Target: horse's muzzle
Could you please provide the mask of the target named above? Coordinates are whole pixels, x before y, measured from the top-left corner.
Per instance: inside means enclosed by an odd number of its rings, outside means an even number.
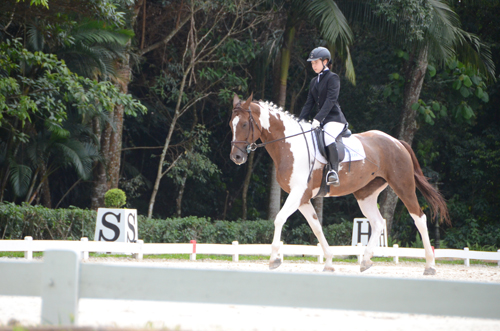
[[[237,151],[230,154],[230,159],[235,163],[238,165],[244,164],[247,160],[247,155],[240,152],[241,151]]]

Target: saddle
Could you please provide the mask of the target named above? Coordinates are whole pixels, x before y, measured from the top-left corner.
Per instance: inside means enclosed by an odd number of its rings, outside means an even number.
[[[348,124],[346,123],[344,128],[341,132],[336,138],[336,144],[338,153],[338,157],[339,163],[343,161],[345,157],[345,152],[346,150],[342,138],[347,138],[351,136],[352,132],[348,128]],[[329,160],[329,156],[327,155],[324,137],[325,133],[322,129],[318,129],[320,130],[315,130],[318,152],[327,160]],[[321,185],[320,189],[317,194],[314,198],[323,197],[328,194],[330,190],[330,186],[326,184],[326,174],[329,170],[329,164],[327,163],[323,168],[323,172]],[[349,154],[349,160],[351,159]]]

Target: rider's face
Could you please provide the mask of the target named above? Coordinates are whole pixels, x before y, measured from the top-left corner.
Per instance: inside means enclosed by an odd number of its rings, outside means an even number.
[[[323,69],[323,65],[327,65],[325,64],[329,61],[325,60],[321,61],[321,59],[316,59],[318,60],[311,61],[311,64],[314,71],[319,74]]]

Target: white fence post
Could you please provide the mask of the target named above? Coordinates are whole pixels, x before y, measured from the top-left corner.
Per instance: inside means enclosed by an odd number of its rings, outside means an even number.
[[[359,246],[360,254],[358,256],[358,262],[360,265],[363,259],[363,255],[362,248],[363,247],[362,243],[358,243],[357,246],[358,248]]]
[[[196,240],[190,240],[190,242],[193,246],[192,253],[190,255],[190,260],[192,261],[196,261]]]
[[[137,260],[143,260],[143,249],[144,241],[142,240],[136,240],[138,241],[134,244],[137,245],[139,252],[133,254],[133,257]]]
[[[323,251],[320,243],[317,244],[320,254],[319,252],[318,259],[319,264],[324,262],[324,253]]]
[[[471,266],[470,265],[469,253],[469,249],[468,247],[464,247],[464,250],[466,258],[464,260],[464,265],[467,267]]]
[[[86,261],[87,260],[89,259],[89,251],[85,250],[82,250],[82,260]],[[81,242],[85,242],[86,244],[88,242],[88,238],[86,237],[82,237],[81,240]]]
[[[398,248],[399,248],[398,244],[394,244],[393,246],[394,252],[394,263],[398,264],[399,263],[399,259]]]
[[[499,268],[500,266],[500,249],[498,250],[497,251],[497,252],[499,256],[498,263]]]
[[[31,249],[32,244],[33,240],[34,239],[30,236],[26,236],[24,239],[26,242],[27,249],[24,253],[24,257],[28,260],[32,260],[33,258],[33,252]]]
[[[80,252],[63,250],[49,250],[44,253],[44,261],[42,269],[42,287],[41,289],[42,303],[41,324],[58,325],[76,325],[78,320],[79,269],[80,265],[79,258]]]
[[[232,260],[233,262],[237,262],[239,261],[238,246],[238,241],[233,241],[232,243],[233,247],[233,251]]]

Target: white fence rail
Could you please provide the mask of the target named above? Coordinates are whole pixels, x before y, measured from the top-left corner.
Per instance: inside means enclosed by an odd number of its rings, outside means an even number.
[[[66,241],[34,240],[30,237],[26,237],[25,240],[0,240],[0,251],[14,252],[19,251],[25,252],[25,258],[32,259],[34,252],[44,251],[52,249],[64,249],[82,252],[83,259],[88,259],[88,252],[100,252],[133,254],[138,259],[142,259],[143,255],[160,254],[190,254],[190,260],[196,260],[196,254],[211,254],[230,255],[235,262],[239,261],[239,255],[270,255],[270,245],[258,244],[239,244],[235,241],[231,244],[200,244],[193,241],[189,243],[162,244],[156,243],[144,243],[140,240],[136,243],[128,243],[93,241],[83,238],[79,241]],[[496,261],[500,267],[500,252],[470,251],[467,247],[462,250],[452,249],[435,249],[435,258],[451,258],[464,260],[464,265],[469,266],[471,260]],[[392,257],[395,263],[399,262],[399,257],[420,258],[425,258],[424,250],[415,248],[402,248],[395,245],[391,247],[376,247],[375,256]],[[319,262],[323,261],[323,252],[319,244],[317,246],[309,245],[282,245],[280,249],[280,256],[316,256]],[[358,256],[358,260],[362,259],[365,246],[331,246],[334,256]]]
[[[35,261],[0,261],[0,295],[29,296],[42,296],[41,324],[78,325],[78,303],[80,298],[165,301],[295,307],[391,312],[487,318],[500,319],[500,284],[413,279],[383,278],[360,276],[343,276],[328,274],[313,274],[216,270],[182,269],[159,267],[121,266],[100,264],[80,263],[81,251],[47,250],[42,263]]]

